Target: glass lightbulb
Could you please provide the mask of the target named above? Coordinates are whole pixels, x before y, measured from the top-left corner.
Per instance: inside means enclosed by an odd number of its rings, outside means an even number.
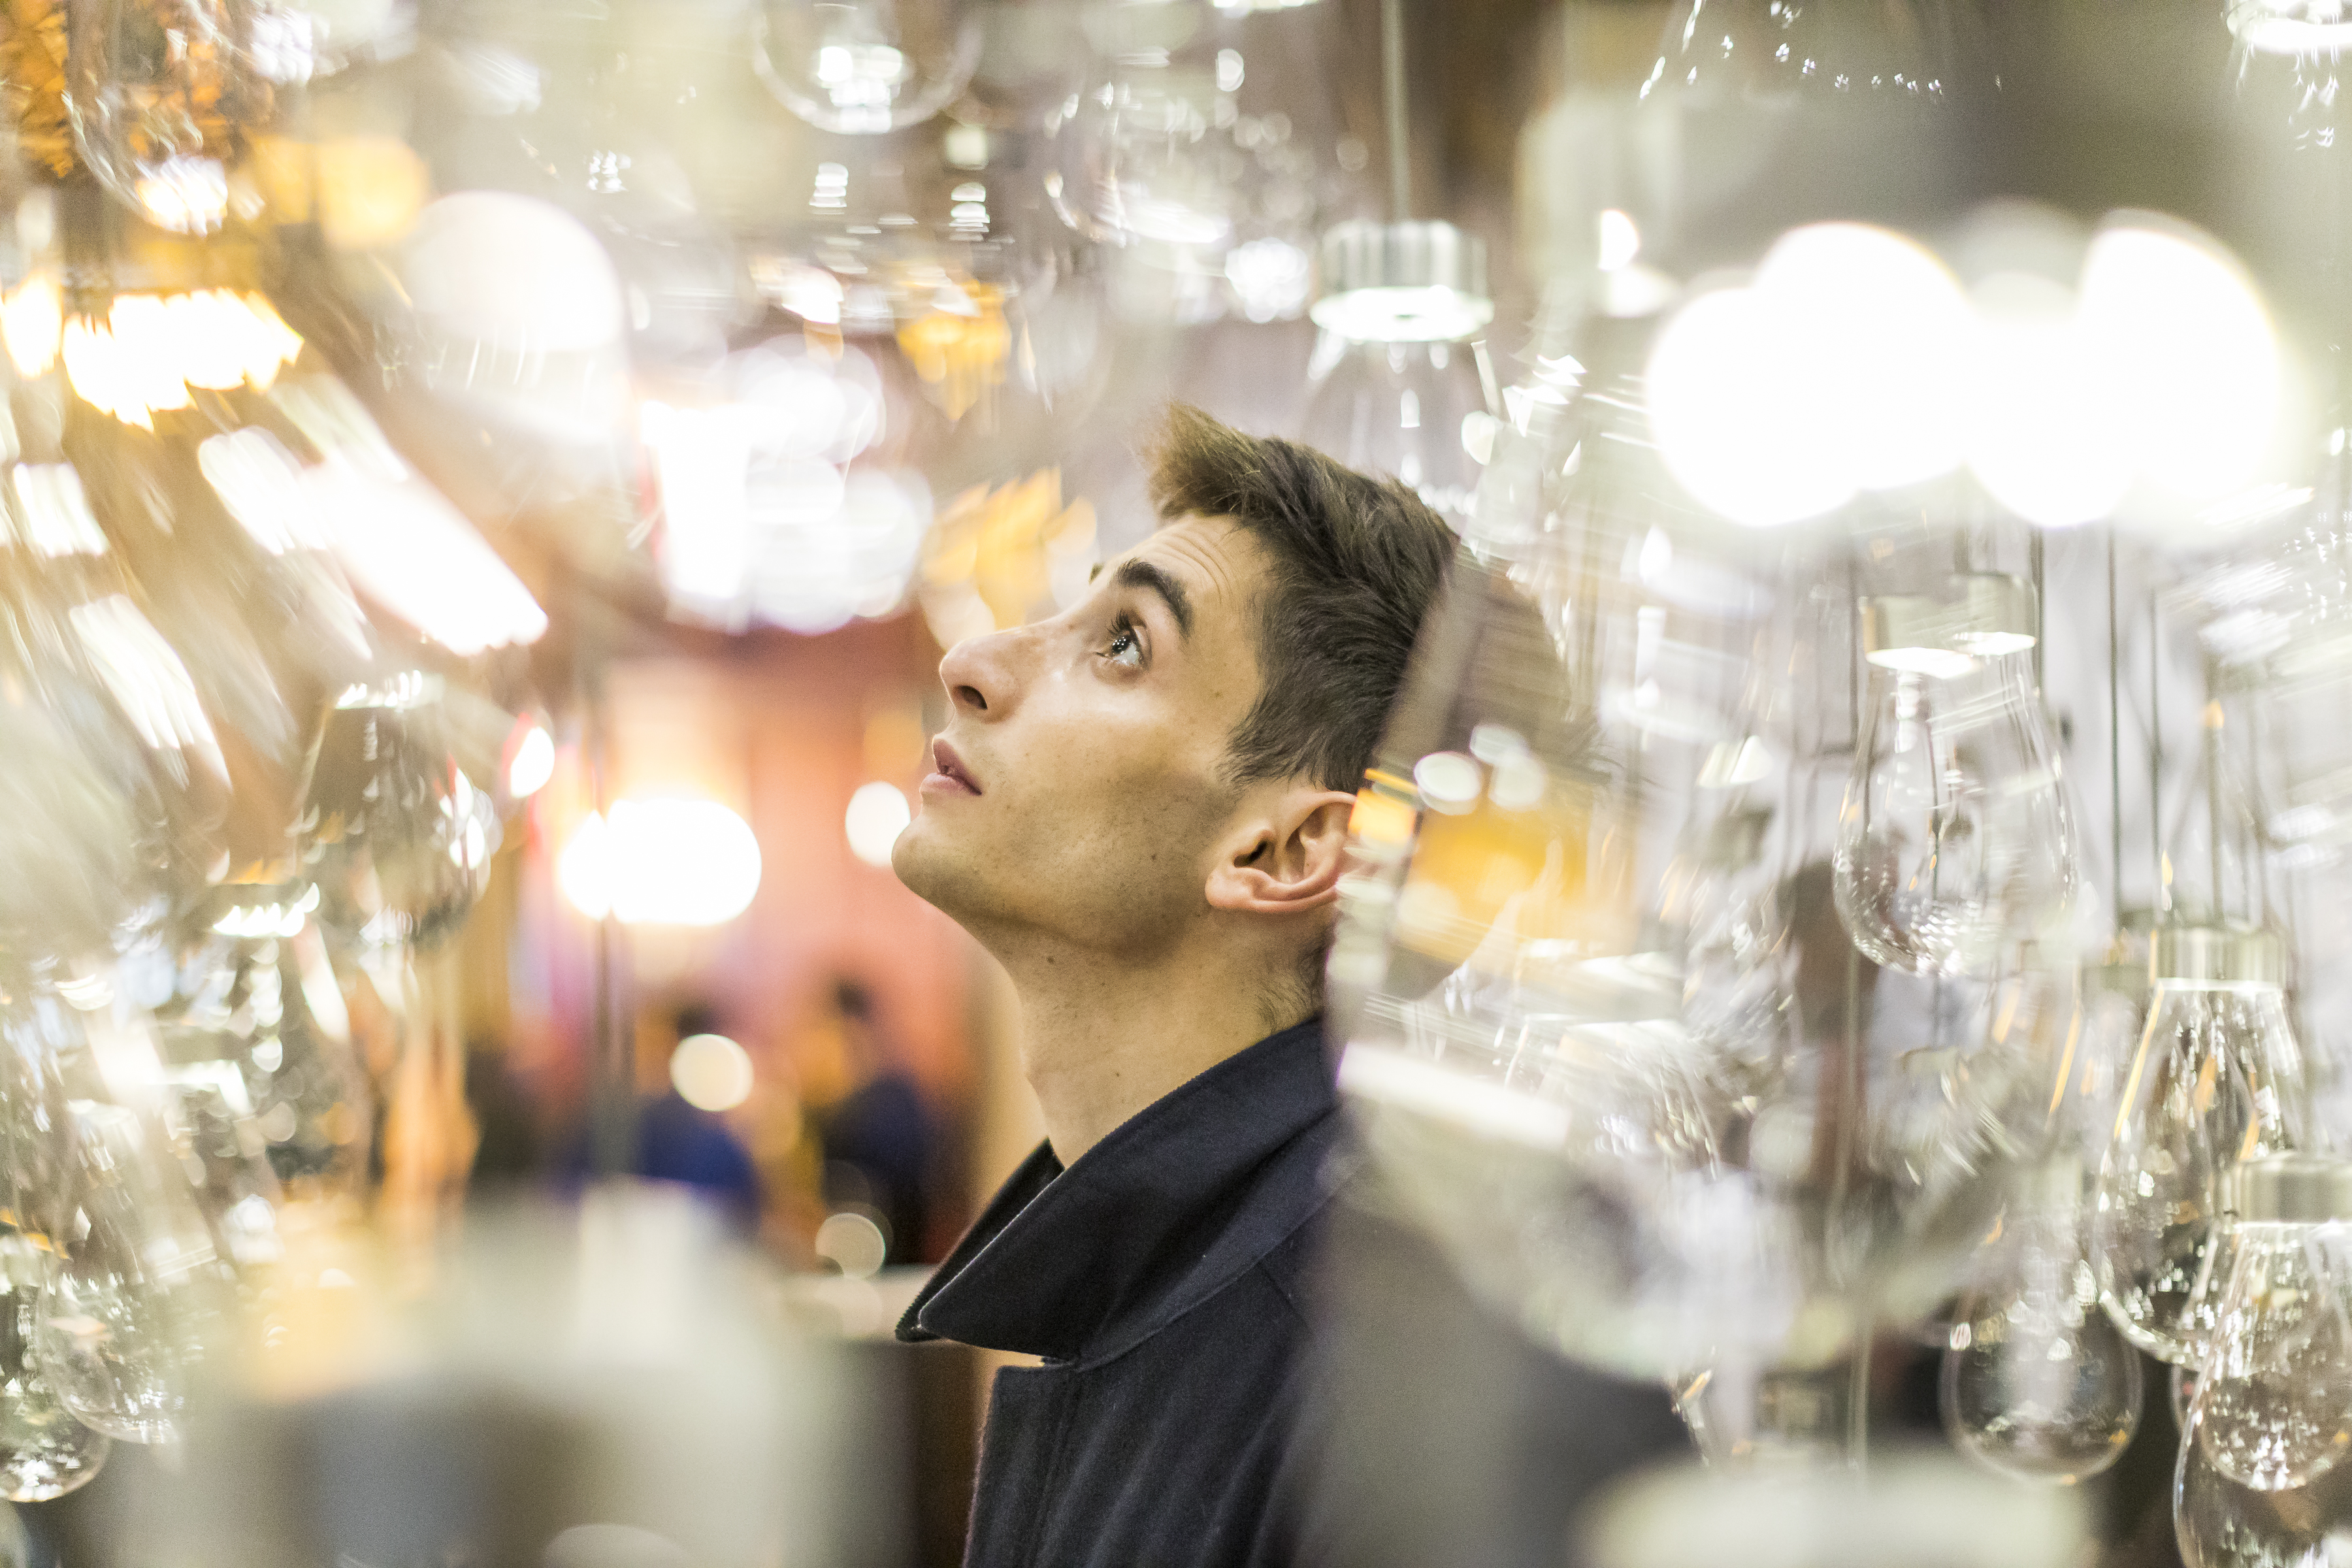
[[[2137,1429],[2144,1393],[2138,1354],[2100,1309],[2096,1281],[2086,1254],[2080,1163],[2064,1157],[2032,1173],[2031,1184],[2013,1203],[1977,1284],[1962,1300],[1940,1373],[1942,1418],[1956,1445],[1972,1458],[2004,1473],[2070,1484],[2105,1470],[2119,1458]]]
[[[2025,647],[1970,653],[1930,647],[1888,647],[1871,653],[1871,698],[1841,815],[1833,864],[1836,907],[1859,949],[1884,966],[1930,973],[1981,973],[2006,940],[2031,936],[2037,926],[2063,917],[2075,889],[2075,837],[2044,715],[2033,687]]]
[[[794,114],[819,129],[842,133],[876,134],[928,120],[962,91],[979,61],[982,38],[977,7],[954,0],[763,0],[754,12],[754,64],[772,92]]]
[[[1116,298],[1128,314],[1192,321],[1234,311],[1257,322],[1297,317],[1312,299],[1317,233],[1347,202],[1346,148],[1346,115],[1325,88],[1335,22],[1325,6],[1251,9],[1187,4],[1094,7],[1086,14],[1085,32],[1093,52],[1087,84],[1046,110],[1042,187],[1069,229],[1116,252]]]
[[[1327,332],[1310,366],[1311,393],[1300,438],[1360,470],[1393,476],[1457,526],[1471,509],[1496,426],[1486,408],[1475,353],[1462,342],[1349,342]]]
[[[2174,1495],[2175,1536],[2186,1568],[2325,1568],[2352,1556],[2352,1466],[2336,1465],[2304,1487],[2265,1490],[2245,1486],[2218,1468],[2203,1431],[2212,1414],[2205,1399],[2192,1398],[2176,1467]]]
[[[21,1232],[0,1237],[0,1497],[13,1502],[45,1500],[75,1489],[96,1476],[110,1450],[110,1439],[76,1420],[43,1376],[33,1351],[36,1312],[45,1255]]]
[[[2231,1225],[2231,1263],[2194,1397],[2200,1414],[2199,1440],[2214,1468],[2237,1484],[2264,1491],[2300,1489],[2336,1465],[2352,1445],[2352,1165],[2317,1156],[2287,1154],[2239,1169],[2224,1198],[2239,1214]],[[2282,1184],[2294,1189],[2284,1205],[2275,1197]]]
[[[475,784],[453,755],[452,739],[465,722],[466,700],[450,695],[439,676],[407,669],[340,693],[317,750],[310,787],[311,848],[320,856],[321,921],[358,927],[372,940],[433,943],[461,924],[487,886],[500,832],[495,797]],[[365,876],[349,860],[363,853]]]
[[[78,1144],[81,1212],[89,1227],[48,1273],[37,1310],[35,1345],[41,1371],[76,1419],[111,1437],[147,1444],[176,1439],[187,1399],[189,1373],[203,1356],[227,1304],[227,1284],[201,1217],[183,1184],[154,1168],[134,1114],[123,1107],[76,1100],[72,1109]]]
[[[2237,1161],[2293,1150],[2303,1139],[2303,1062],[2279,986],[2159,978],[2148,1024],[2125,1079],[2118,1121],[2101,1169],[2094,1226],[2100,1282],[2110,1312],[2132,1342],[2164,1360],[2186,1364],[2201,1359],[2219,1291],[2197,1289],[2212,1267],[2222,1173]]]

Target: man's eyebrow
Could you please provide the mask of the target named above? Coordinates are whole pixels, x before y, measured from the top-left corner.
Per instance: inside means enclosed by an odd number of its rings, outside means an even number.
[[[1189,594],[1181,581],[1162,568],[1150,562],[1131,558],[1121,563],[1115,573],[1114,581],[1120,586],[1154,593],[1160,597],[1176,624],[1181,637],[1188,642],[1193,625],[1193,614]]]

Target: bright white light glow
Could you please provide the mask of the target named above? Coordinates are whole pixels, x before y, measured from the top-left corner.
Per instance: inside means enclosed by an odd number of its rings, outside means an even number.
[[[750,1095],[754,1080],[753,1066],[748,1053],[733,1039],[716,1034],[698,1034],[681,1040],[671,1057],[669,1069],[672,1085],[687,1102],[707,1111],[722,1112],[740,1105]]]
[[[2120,502],[2132,482],[2122,409],[2112,383],[2076,317],[2072,291],[2048,279],[2020,274],[1997,274],[1979,284],[1974,293],[1979,323],[1979,351],[1969,406],[1969,461],[1977,480],[2000,502],[2028,521],[2047,527],[2071,526],[2105,516]]]
[[[178,233],[208,233],[220,226],[227,208],[228,184],[225,167],[218,159],[183,155],[167,158],[140,175],[135,184],[136,199],[147,217],[159,226]]]
[[[1750,284],[1692,300],[1658,334],[1647,374],[1651,422],[1668,470],[1696,499],[1731,521],[1764,527],[1822,514],[1864,490],[1895,489],[1944,474],[1964,460],[1993,499],[2032,523],[2061,527],[2116,514],[2157,521],[2208,517],[2262,480],[2282,422],[2283,362],[2266,310],[2241,270],[2210,241],[2160,218],[2137,217],[2107,226],[2089,247],[2078,290],[2042,275],[1996,271],[1965,298],[1940,263],[1906,238],[1862,225],[1828,223],[1790,230],[1766,255]]]
[[[505,192],[468,191],[442,197],[425,208],[404,246],[400,277],[420,314],[448,338],[541,353],[593,352],[622,341],[627,312],[620,279],[606,252],[585,225],[551,203]]]
[[[830,1215],[821,1225],[813,1244],[817,1254],[835,1263],[844,1275],[851,1279],[867,1279],[880,1270],[887,1258],[887,1239],[871,1216],[853,1210],[845,1210]]]
[[[1783,237],[1763,258],[1754,286],[1791,324],[1802,340],[1794,395],[1810,405],[1832,447],[1832,458],[1858,489],[1894,489],[1948,471],[1959,464],[1958,365],[1966,361],[1972,326],[1967,301],[1949,272],[1929,253],[1904,237],[1861,224],[1838,223],[1803,226]]]
[[[446,499],[407,467],[348,388],[330,378],[305,378],[278,388],[275,400],[322,457],[320,463],[297,467],[293,478],[355,587],[422,634],[461,656],[470,657],[498,647],[532,643],[547,630],[547,617],[520,581]],[[258,537],[268,524],[265,520],[239,518]],[[257,465],[268,459],[257,445],[247,453]]]
[[[2352,45],[2352,19],[2340,0],[2235,0],[2225,7],[2227,25],[2247,48],[2263,53],[2302,56],[2326,55],[2331,58]]]
[[[226,764],[190,676],[179,656],[127,596],[113,595],[74,606],[68,614],[72,627],[106,686],[149,747],[179,751],[201,759],[218,778],[227,780]]]
[[[680,613],[735,629],[754,617],[806,634],[830,630],[856,616],[887,613],[901,599],[932,514],[929,492],[918,475],[851,466],[885,431],[885,410],[878,372],[853,348],[834,358],[806,352],[795,341],[746,350],[729,360],[723,379],[733,401],[689,408],[649,401],[639,406],[639,429],[661,485],[663,524],[656,549],[666,586]]]
[[[212,930],[222,934],[242,939],[290,938],[299,935],[309,912],[316,909],[320,901],[320,890],[314,883],[298,898],[284,903],[266,903],[232,907],[216,920]]]
[[[190,407],[192,388],[224,390],[249,383],[257,390],[268,390],[283,367],[299,358],[303,342],[261,295],[215,289],[169,296],[133,293],[116,296],[103,319],[79,314],[61,322],[54,354],[38,340],[49,315],[37,279],[12,295],[0,323],[6,331],[11,359],[22,370],[61,354],[72,389],[83,401],[130,424],[151,429],[152,412]]]
[[[1705,294],[1678,312],[1661,333],[1648,370],[1652,418],[1669,470],[1698,500],[1738,522],[1761,527],[1791,521],[1838,507],[1862,489],[1893,489],[1946,472],[1958,462],[1958,383],[1972,331],[1966,301],[1942,265],[1907,239],[1867,226],[1839,223],[1793,229],[1768,252],[1750,287]]]
[[[89,507],[78,472],[68,464],[17,465],[8,472],[23,521],[24,543],[41,555],[53,559],[72,555],[103,555],[109,550],[102,531]],[[0,518],[0,530],[5,529],[5,518]]]
[[[1784,375],[1801,349],[1790,329],[1752,289],[1730,289],[1699,296],[1669,320],[1654,342],[1647,371],[1650,420],[1669,472],[1699,501],[1738,523],[1761,527],[1790,522],[1831,510],[1853,497],[1854,484],[1833,459],[1833,445],[1811,413],[1787,393]]]
[[[1881,648],[1865,655],[1866,661],[1876,667],[1901,673],[1914,674],[1937,679],[1948,679],[1969,674],[1977,668],[1979,660],[1968,654],[1946,648],[1917,647]]]
[[[2161,494],[2194,507],[2237,490],[2255,479],[2279,418],[2281,360],[2268,314],[2244,274],[2209,241],[2163,227],[2126,224],[2105,228],[2094,238],[2084,262],[2080,286],[2079,321],[2119,397],[2120,428],[2128,439],[2126,460]]]
[[[592,812],[581,824],[558,858],[557,881],[568,902],[589,919],[614,918],[625,923],[708,927],[730,921],[748,908],[760,885],[761,858],[757,838],[742,819],[719,803],[703,799],[661,798],[616,802],[608,820]]]
[[[1227,281],[1248,320],[1260,322],[1294,318],[1307,304],[1312,289],[1313,263],[1305,247],[1277,237],[1265,237],[1235,246],[1228,254],[1223,266]]]
[[[64,320],[61,292],[54,279],[44,274],[35,274],[8,294],[0,307],[0,339],[4,339],[9,357],[20,374],[29,379],[45,374],[56,364]]]
[[[301,464],[271,432],[254,426],[205,438],[198,447],[199,469],[234,519],[272,555],[296,549],[328,549],[331,544],[310,512],[311,503],[300,478]]]
[[[1428,753],[1416,764],[1413,774],[1416,786],[1427,805],[1441,812],[1457,814],[1468,811],[1476,803],[1484,785],[1483,773],[1473,758],[1452,751]]]
[[[1598,267],[1603,273],[1617,272],[1633,262],[1640,252],[1641,237],[1633,217],[1622,211],[1613,208],[1601,211],[1598,220]]]
[[[551,736],[543,726],[534,722],[522,735],[508,765],[508,795],[511,799],[521,800],[536,793],[551,779],[556,763],[556,751]]]
[[[1317,325],[1353,342],[1448,342],[1469,337],[1491,323],[1494,309],[1491,300],[1441,285],[1357,289],[1328,296],[1316,302],[1308,313]]]
[[[874,781],[861,785],[852,795],[845,812],[845,828],[849,846],[858,859],[870,867],[888,868],[894,844],[911,821],[911,809],[902,791],[887,782]]]

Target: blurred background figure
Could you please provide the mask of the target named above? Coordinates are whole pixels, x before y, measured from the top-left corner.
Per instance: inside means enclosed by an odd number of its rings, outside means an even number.
[[[719,1029],[719,1017],[706,1004],[683,1005],[672,1015],[667,1089],[641,1097],[635,1113],[634,1153],[625,1173],[647,1180],[677,1184],[690,1189],[746,1235],[758,1232],[761,1215],[761,1184],[751,1152],[720,1114],[742,1103],[751,1091],[753,1073],[747,1052]],[[584,1129],[568,1149],[563,1173],[567,1185],[576,1186],[593,1172],[592,1142]]]
[[[477,1141],[467,1187],[470,1197],[509,1197],[541,1179],[543,1154],[537,1110],[520,1077],[513,1069],[502,1043],[478,1037],[468,1041],[465,1068],[465,1098],[477,1129]]]
[[[836,1045],[842,1090],[815,1110],[811,1119],[823,1153],[822,1195],[828,1210],[862,1212],[883,1229],[889,1266],[937,1261],[931,1240],[932,1193],[940,1164],[939,1119],[877,1013],[874,996],[862,981],[844,974],[832,984],[823,1028]]]

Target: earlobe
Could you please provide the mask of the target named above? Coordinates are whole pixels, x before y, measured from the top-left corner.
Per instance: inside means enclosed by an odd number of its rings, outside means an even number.
[[[1212,871],[1204,892],[1213,908],[1247,913],[1286,914],[1305,912],[1334,904],[1344,863],[1349,817],[1355,797],[1339,792],[1302,789],[1285,795],[1273,812],[1236,836]]]

